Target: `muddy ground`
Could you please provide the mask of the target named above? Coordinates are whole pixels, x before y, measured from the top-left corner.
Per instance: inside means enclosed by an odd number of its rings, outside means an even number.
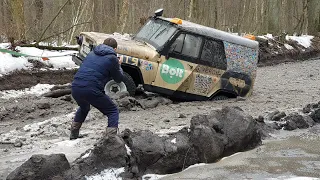
[[[86,137],[72,142],[68,140],[69,130],[69,125],[73,118],[76,108],[76,104],[72,101],[61,98],[55,99],[27,95],[29,96],[9,99],[0,99],[1,108],[0,119],[0,179],[4,179],[11,171],[20,165],[33,154],[48,154],[61,152],[66,154],[67,158],[71,162],[87,149],[93,145],[101,134],[107,124],[106,118],[94,108],[90,113],[82,128],[82,132]],[[319,86],[320,82],[320,59],[258,68],[257,78],[252,96],[246,100],[238,99],[216,102],[186,102],[160,106],[153,109],[122,112],[120,115],[120,131],[126,128],[133,129],[147,129],[157,133],[162,133],[170,131],[174,131],[180,127],[188,126],[191,117],[197,114],[207,114],[210,110],[227,106],[238,106],[254,117],[261,115],[265,116],[270,112],[277,109],[289,113],[289,112],[299,110],[307,104],[319,101],[320,90]]]

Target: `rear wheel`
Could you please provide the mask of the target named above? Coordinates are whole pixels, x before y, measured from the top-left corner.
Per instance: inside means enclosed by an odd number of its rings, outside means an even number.
[[[124,74],[123,72],[124,78],[122,82],[118,83],[113,80],[111,80],[108,82],[106,84],[104,89],[106,94],[108,95],[117,93],[121,92],[128,91],[131,96],[134,96],[136,91],[136,85],[133,79],[128,73],[124,72]]]

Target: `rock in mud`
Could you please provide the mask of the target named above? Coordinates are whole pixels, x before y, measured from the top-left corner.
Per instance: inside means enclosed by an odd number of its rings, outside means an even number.
[[[315,109],[311,114],[310,116],[316,123],[320,123],[320,109]]]
[[[23,144],[21,140],[17,139],[14,143],[14,145],[13,143],[14,147],[22,147]]]
[[[268,121],[272,121],[272,120],[275,115],[280,113],[280,111],[278,110],[276,110],[268,114],[267,115],[265,119]]]
[[[39,102],[37,105],[38,108],[41,109],[50,109],[50,105],[49,102],[42,101],[44,102]]]
[[[33,180],[46,179],[50,179],[55,176],[58,175],[66,170],[68,170],[70,167],[69,163],[64,154],[53,154],[49,155],[32,155],[32,157],[27,161],[8,175],[7,180]]]
[[[240,151],[244,150],[249,149],[258,145],[261,143],[261,136],[259,133],[258,127],[256,121],[254,121],[252,116],[246,114],[241,108],[237,107],[224,107],[220,110],[212,111],[209,115],[209,120],[213,125],[217,119],[221,127],[221,129],[217,126],[215,130],[220,133],[227,137],[227,143],[225,144],[224,155],[226,155]]]
[[[198,156],[195,149],[192,145],[189,140],[188,133],[187,129],[183,129],[176,133],[172,134],[167,137],[161,137],[149,131],[130,132],[125,139],[126,143],[130,147],[132,156],[130,157],[131,161],[130,166],[138,168],[137,175],[141,175],[147,173],[152,173],[165,174],[177,172],[181,171],[183,168],[199,162]]]
[[[199,115],[192,117],[190,131],[185,128],[176,133],[169,134],[168,136],[160,137],[148,131],[141,131],[130,134],[130,138],[126,138],[126,142],[132,151],[131,152],[134,164],[138,167],[140,175],[147,173],[154,173],[165,174],[177,172],[192,164],[201,162],[206,163],[211,163],[226,155],[252,148],[261,143],[261,136],[259,133],[258,127],[252,117],[247,115],[238,107],[226,107],[221,110],[212,111],[209,115]]]
[[[178,118],[186,118],[186,115],[182,114],[179,114]]]
[[[126,165],[127,153],[124,142],[122,138],[118,136],[112,136],[108,137],[104,135],[94,146],[93,148],[86,151],[85,155],[77,159],[72,165],[70,170],[64,173],[64,178],[70,180],[77,180],[83,179],[84,176],[89,176],[102,171],[110,167],[115,168],[125,167]]]
[[[280,112],[276,114],[272,117],[272,121],[279,121],[286,116],[286,113],[284,112]]]
[[[285,130],[293,130],[298,128],[301,129],[305,129],[314,125],[314,122],[311,117],[307,116],[303,116],[297,113],[293,113],[284,118],[285,124],[283,126]]]

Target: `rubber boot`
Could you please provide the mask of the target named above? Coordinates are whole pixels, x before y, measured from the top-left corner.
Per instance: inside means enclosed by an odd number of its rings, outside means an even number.
[[[79,131],[81,127],[82,123],[78,122],[72,122],[71,127],[70,140],[71,140],[79,138]]]
[[[118,133],[118,127],[107,127],[106,129],[105,136],[116,136]]]

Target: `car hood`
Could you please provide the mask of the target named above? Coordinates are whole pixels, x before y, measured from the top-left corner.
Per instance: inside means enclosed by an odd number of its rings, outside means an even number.
[[[92,40],[98,45],[98,44],[102,44],[105,39],[108,38],[113,38],[117,40],[118,46],[117,50],[116,51],[117,53],[142,59],[148,60],[156,58],[158,55],[158,53],[155,48],[150,45],[146,43],[137,41],[128,36],[119,34],[117,33],[112,34],[108,34],[93,32],[83,32],[82,35],[85,35],[85,37],[88,37]]]

